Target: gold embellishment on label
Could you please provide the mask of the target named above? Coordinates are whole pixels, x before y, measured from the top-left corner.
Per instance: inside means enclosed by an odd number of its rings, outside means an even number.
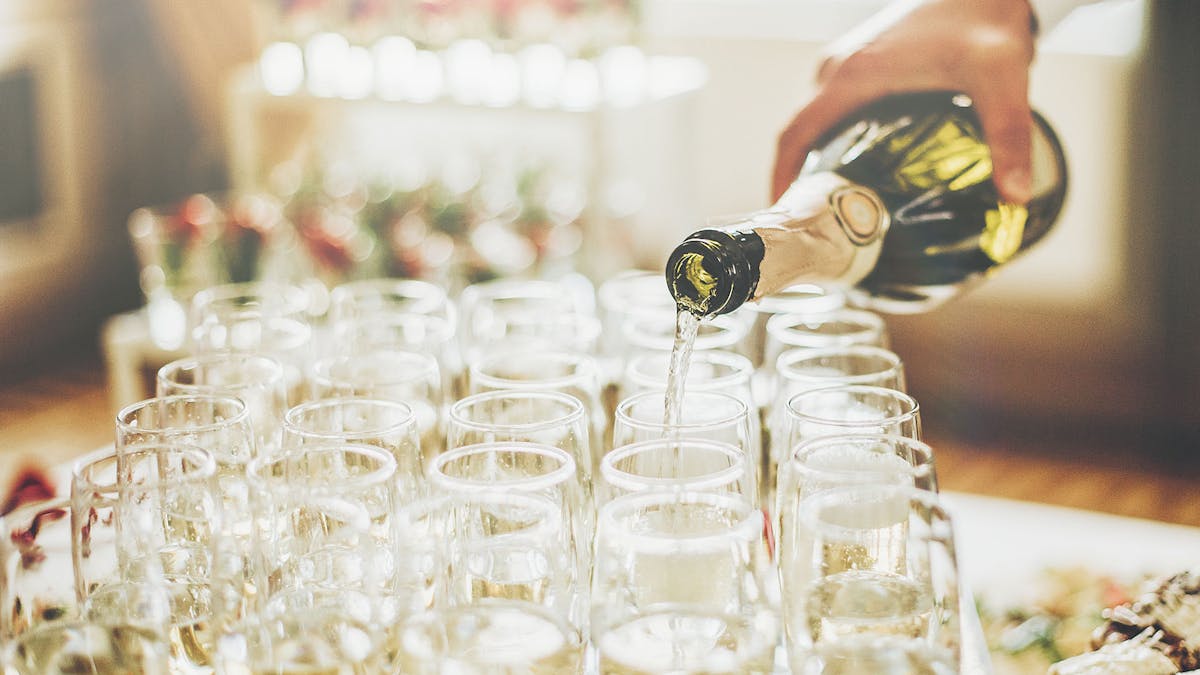
[[[997,208],[988,210],[985,215],[986,228],[980,237],[979,245],[981,250],[997,263],[1004,263],[1013,257],[1020,249],[1028,213],[1027,209],[1020,205],[1002,202]]]

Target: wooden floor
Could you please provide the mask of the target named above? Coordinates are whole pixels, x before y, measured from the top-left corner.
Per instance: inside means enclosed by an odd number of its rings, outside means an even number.
[[[934,448],[942,489],[1047,503],[1200,527],[1200,497],[1196,478],[1141,465],[1133,457],[1128,460],[1083,461],[1084,452],[1057,452],[1058,448],[1016,447],[981,447],[938,435],[927,428],[927,439]],[[94,356],[85,356],[36,376],[0,382],[0,495],[7,494],[11,479],[24,465],[47,466],[61,463],[112,441],[114,412],[108,399],[103,368]]]

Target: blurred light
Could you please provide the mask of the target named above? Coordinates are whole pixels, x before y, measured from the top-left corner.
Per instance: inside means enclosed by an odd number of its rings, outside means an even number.
[[[646,56],[640,48],[633,46],[618,46],[606,50],[599,60],[600,76],[605,99],[608,104],[617,107],[623,107],[635,105],[645,97],[648,86],[648,69]]]
[[[359,99],[367,97],[372,93],[374,82],[374,64],[371,54],[367,48],[360,46],[352,46],[347,51],[343,65],[343,73],[341,79],[341,97],[348,99]]]
[[[308,89],[314,96],[337,96],[340,89],[340,79],[343,73],[350,46],[345,37],[334,33],[318,33],[311,37],[305,47],[305,58],[308,74]]]
[[[611,218],[620,219],[632,217],[642,210],[645,202],[645,192],[641,182],[626,178],[612,181],[604,190],[603,202],[606,215]]]
[[[453,194],[464,194],[478,184],[482,175],[482,168],[477,157],[472,154],[463,152],[454,154],[448,157],[442,168],[442,184]]]
[[[520,66],[516,57],[506,53],[498,53],[493,56],[491,64],[490,75],[485,83],[483,99],[484,104],[493,107],[506,107],[514,105],[520,100],[521,92],[521,77]]]
[[[471,105],[480,103],[483,97],[483,91],[489,75],[492,58],[491,48],[481,40],[467,39],[454,41],[444,52],[444,59],[447,83],[447,88],[452,98],[461,103]]]
[[[704,64],[698,60],[685,57],[666,57],[659,56],[651,58],[649,64],[650,95],[656,99],[666,98],[684,92],[698,89],[704,86],[708,78],[708,71]]]
[[[566,57],[557,46],[549,44],[537,44],[525,47],[518,54],[521,71],[523,98],[528,105],[539,108],[553,107],[557,101],[561,83],[566,69]]]
[[[559,103],[564,109],[576,111],[584,111],[593,109],[600,103],[600,83],[598,71],[595,64],[589,60],[579,59],[571,59],[566,66],[559,97]]]
[[[432,102],[441,96],[443,92],[444,81],[441,60],[436,53],[425,50],[418,50],[415,55],[412,77],[407,90],[408,99],[417,102]]]
[[[373,50],[375,62],[375,75],[377,96],[386,100],[402,100],[406,98],[408,84],[415,70],[416,48],[412,41],[404,37],[395,36],[381,38],[374,46]]]
[[[280,96],[295,93],[304,83],[304,57],[301,49],[297,44],[286,42],[277,42],[266,46],[261,55],[259,63],[260,74],[264,88],[270,94]]]

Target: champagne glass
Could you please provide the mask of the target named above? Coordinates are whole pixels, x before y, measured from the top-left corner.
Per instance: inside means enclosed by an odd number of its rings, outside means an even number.
[[[903,365],[899,356],[887,349],[868,345],[849,345],[824,348],[799,348],[789,350],[780,355],[776,362],[775,390],[765,414],[768,429],[767,470],[766,480],[773,481],[776,468],[793,447],[788,444],[791,421],[786,407],[792,397],[804,391],[842,385],[857,385],[876,386],[903,392],[905,388]]]
[[[329,357],[318,361],[314,366],[312,381],[313,394],[316,399],[356,397],[395,401],[409,405],[415,414],[420,437],[420,445],[425,464],[444,447],[442,380],[437,361],[428,354],[389,350],[380,350],[367,353]]]
[[[590,450],[587,412],[581,400],[568,394],[545,391],[498,390],[468,396],[451,406],[448,418],[447,447],[454,448],[481,443],[502,442],[530,442],[554,446],[568,452],[573,458],[584,483],[590,479],[593,459]]]
[[[119,454],[143,444],[178,444],[203,448],[214,456],[217,484],[221,501],[223,535],[237,553],[222,557],[224,578],[240,579],[242,613],[255,594],[255,582],[249,562],[253,551],[254,538],[250,490],[246,476],[247,465],[257,453],[249,414],[242,400],[228,396],[194,395],[178,395],[149,399],[132,404],[118,413],[116,450]]]
[[[448,404],[457,398],[465,376],[452,318],[435,315],[411,313],[390,313],[355,319],[343,319],[332,324],[333,344],[337,345],[338,353],[329,356],[363,354],[384,351],[412,352],[431,356],[437,362],[442,381],[443,403]]]
[[[414,314],[448,319],[452,327],[456,312],[454,305],[443,288],[430,282],[410,279],[366,279],[346,282],[337,286],[331,291],[329,316],[331,323],[338,324],[343,322],[375,319],[397,314]]]
[[[724,392],[686,390],[681,403],[681,424],[671,425],[665,422],[665,391],[649,391],[631,396],[618,404],[612,443],[617,447],[640,441],[667,438],[701,438],[727,443],[740,449],[755,462],[754,467],[757,472],[760,440],[753,435],[748,405],[740,399]]]
[[[890,342],[885,321],[880,315],[866,310],[844,307],[824,312],[784,314],[773,315],[767,322],[767,339],[764,354],[764,366],[771,367],[782,352],[798,348],[820,348],[851,345],[872,345],[887,348]]]
[[[636,314],[628,318],[622,328],[625,339],[631,347],[631,354],[646,352],[670,352],[674,346],[676,317],[675,313],[665,314]],[[707,320],[699,325],[693,348],[695,352],[717,349],[735,352],[743,342],[748,332],[748,326],[741,318],[728,315],[718,315]]]
[[[191,395],[231,396],[240,399],[247,409],[255,435],[256,452],[267,454],[277,452],[280,445],[282,419],[287,407],[287,396],[282,365],[274,358],[258,354],[213,353],[180,359],[167,364],[159,369],[156,379],[158,396]]]
[[[364,398],[336,398],[321,400],[299,405],[289,410],[284,421],[284,452],[312,445],[360,444],[377,447],[389,453],[397,462],[396,480],[397,497],[403,504],[421,497],[425,489],[424,480],[426,469],[420,449],[416,417],[411,407],[401,402]]]
[[[676,311],[676,304],[668,291],[661,271],[626,270],[601,283],[598,290],[598,301],[603,329],[600,350],[608,380],[617,381],[626,367],[626,359],[633,351],[623,329],[627,321],[633,316],[650,315],[673,317]]]
[[[640,492],[615,498],[602,507],[598,516],[592,595],[592,627],[601,673],[650,672],[712,672],[773,673],[778,621],[764,603],[763,573],[765,562],[762,514],[753,503],[736,495],[705,493]]]
[[[754,370],[749,359],[739,354],[716,349],[694,352],[688,367],[686,389],[700,391],[718,391],[731,394],[742,400],[752,410],[756,409],[751,382]],[[630,359],[626,367],[620,391],[622,399],[643,391],[666,391],[671,356],[669,352],[652,351],[638,354]]]
[[[235,652],[242,661],[263,658],[281,665],[333,668],[349,658],[355,668],[333,672],[368,672],[377,658],[384,628],[393,625],[407,608],[407,599],[396,596],[395,459],[381,448],[355,444],[303,445],[278,458],[257,457],[247,469],[253,490],[258,546],[256,560],[260,597],[256,612],[244,622],[244,640],[261,645],[257,649],[244,645]]]
[[[844,673],[913,671],[873,669],[898,653],[908,655],[926,653],[931,661],[954,673],[960,657],[958,578],[951,520],[933,493],[905,485],[861,484],[820,491],[802,500],[797,510],[798,550],[793,563],[782,569],[785,631],[794,672]]]
[[[195,294],[192,306],[192,351],[197,354],[228,352],[270,355],[281,363],[289,402],[299,402],[303,392],[303,377],[314,354],[313,332],[308,322],[309,294],[299,287],[269,282],[249,282],[212,287]]]
[[[469,368],[479,356],[486,354],[488,347],[495,345],[495,339],[488,336],[503,335],[509,324],[537,325],[538,321],[565,316],[592,316],[594,312],[594,293],[591,287],[582,283],[578,277],[570,277],[570,281],[529,280],[506,279],[473,284],[464,289],[460,297],[462,311],[461,336],[464,359]]]
[[[167,616],[166,597],[161,588],[151,588],[121,614],[88,615],[78,594],[73,558],[78,555],[72,531],[75,519],[70,498],[56,498],[24,505],[0,518],[0,622],[0,645],[6,645],[3,661],[15,675],[41,675],[45,673],[74,672],[79,664],[88,664],[101,672],[168,673],[168,644],[161,627]],[[115,537],[97,537],[91,541],[96,555],[116,560]]]
[[[548,571],[566,571],[568,588],[562,593],[552,594],[548,600],[576,627],[585,627],[583,584],[590,566],[589,547],[592,530],[592,503],[588,485],[581,480],[573,456],[558,448],[530,443],[504,442],[479,444],[449,450],[436,458],[430,476],[435,489],[439,494],[457,496],[489,491],[511,492],[544,497],[556,506],[559,524],[552,530],[544,529],[556,538],[552,549],[545,554],[551,557],[542,566]]]
[[[907,485],[933,492],[938,490],[932,449],[922,442],[901,436],[860,434],[837,436],[823,436],[798,444],[790,458],[780,466],[778,488],[772,508],[774,533],[778,551],[777,556],[781,570],[792,569],[800,552],[797,513],[799,503],[806,497],[831,488],[863,484],[884,484]]]
[[[638,442],[616,448],[602,457],[600,473],[602,480],[597,490],[598,507],[623,494],[650,491],[695,492],[712,492],[737,494],[753,502],[757,501],[755,473],[753,463],[743,450],[731,444],[697,438],[683,439],[656,439]]]
[[[813,284],[799,284],[787,288],[778,293],[764,297],[756,302],[746,303],[744,306],[753,316],[749,333],[746,340],[748,347],[747,352],[756,368],[764,366],[767,335],[766,326],[769,320],[776,315],[789,314],[822,314],[838,310],[844,307],[846,303],[845,295],[839,291]]]
[[[400,628],[397,642],[400,651],[398,662],[402,672],[414,675],[441,675],[445,673],[488,673],[496,675],[554,675],[584,672],[583,645],[577,633],[551,611],[535,603],[516,600],[485,599],[471,605],[455,606],[419,614],[406,620]]]
[[[169,643],[169,661],[173,670],[189,672],[211,668],[215,660],[218,638],[240,601],[240,580],[221,576],[227,565],[222,557],[230,554],[222,535],[222,501],[217,483],[216,463],[211,453],[201,448],[171,444],[143,444],[79,462],[74,468],[71,486],[73,553],[77,592],[89,616],[111,623],[131,619],[150,628],[165,626]]]
[[[600,397],[599,369],[595,357],[571,352],[551,351],[534,352],[516,351],[499,351],[482,356],[470,366],[469,391],[473,394],[494,391],[546,391],[567,394],[581,401],[587,413],[589,430],[589,454],[592,461],[584,471],[589,475],[593,474],[598,457],[598,448],[606,426],[606,417]]]
[[[788,425],[787,443],[785,447],[792,448],[802,441],[822,435],[865,434],[892,434],[914,439],[921,438],[919,403],[908,394],[894,389],[864,385],[839,385],[801,392],[790,398],[787,405]]]

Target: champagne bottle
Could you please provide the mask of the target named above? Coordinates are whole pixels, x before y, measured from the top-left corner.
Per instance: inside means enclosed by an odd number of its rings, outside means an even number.
[[[1067,182],[1065,158],[1055,134],[1043,118],[1035,112],[1032,139],[1032,198],[1026,206],[1001,201],[992,179],[991,154],[969,96],[936,92],[893,96],[871,104],[838,125],[815,144],[795,181],[775,205],[722,226],[696,231],[675,249],[668,261],[665,277],[679,306],[700,317],[731,312],[749,300],[757,300],[803,281],[845,287],[855,303],[883,312],[910,313],[929,310],[962,291],[1045,236],[1061,211]]]

